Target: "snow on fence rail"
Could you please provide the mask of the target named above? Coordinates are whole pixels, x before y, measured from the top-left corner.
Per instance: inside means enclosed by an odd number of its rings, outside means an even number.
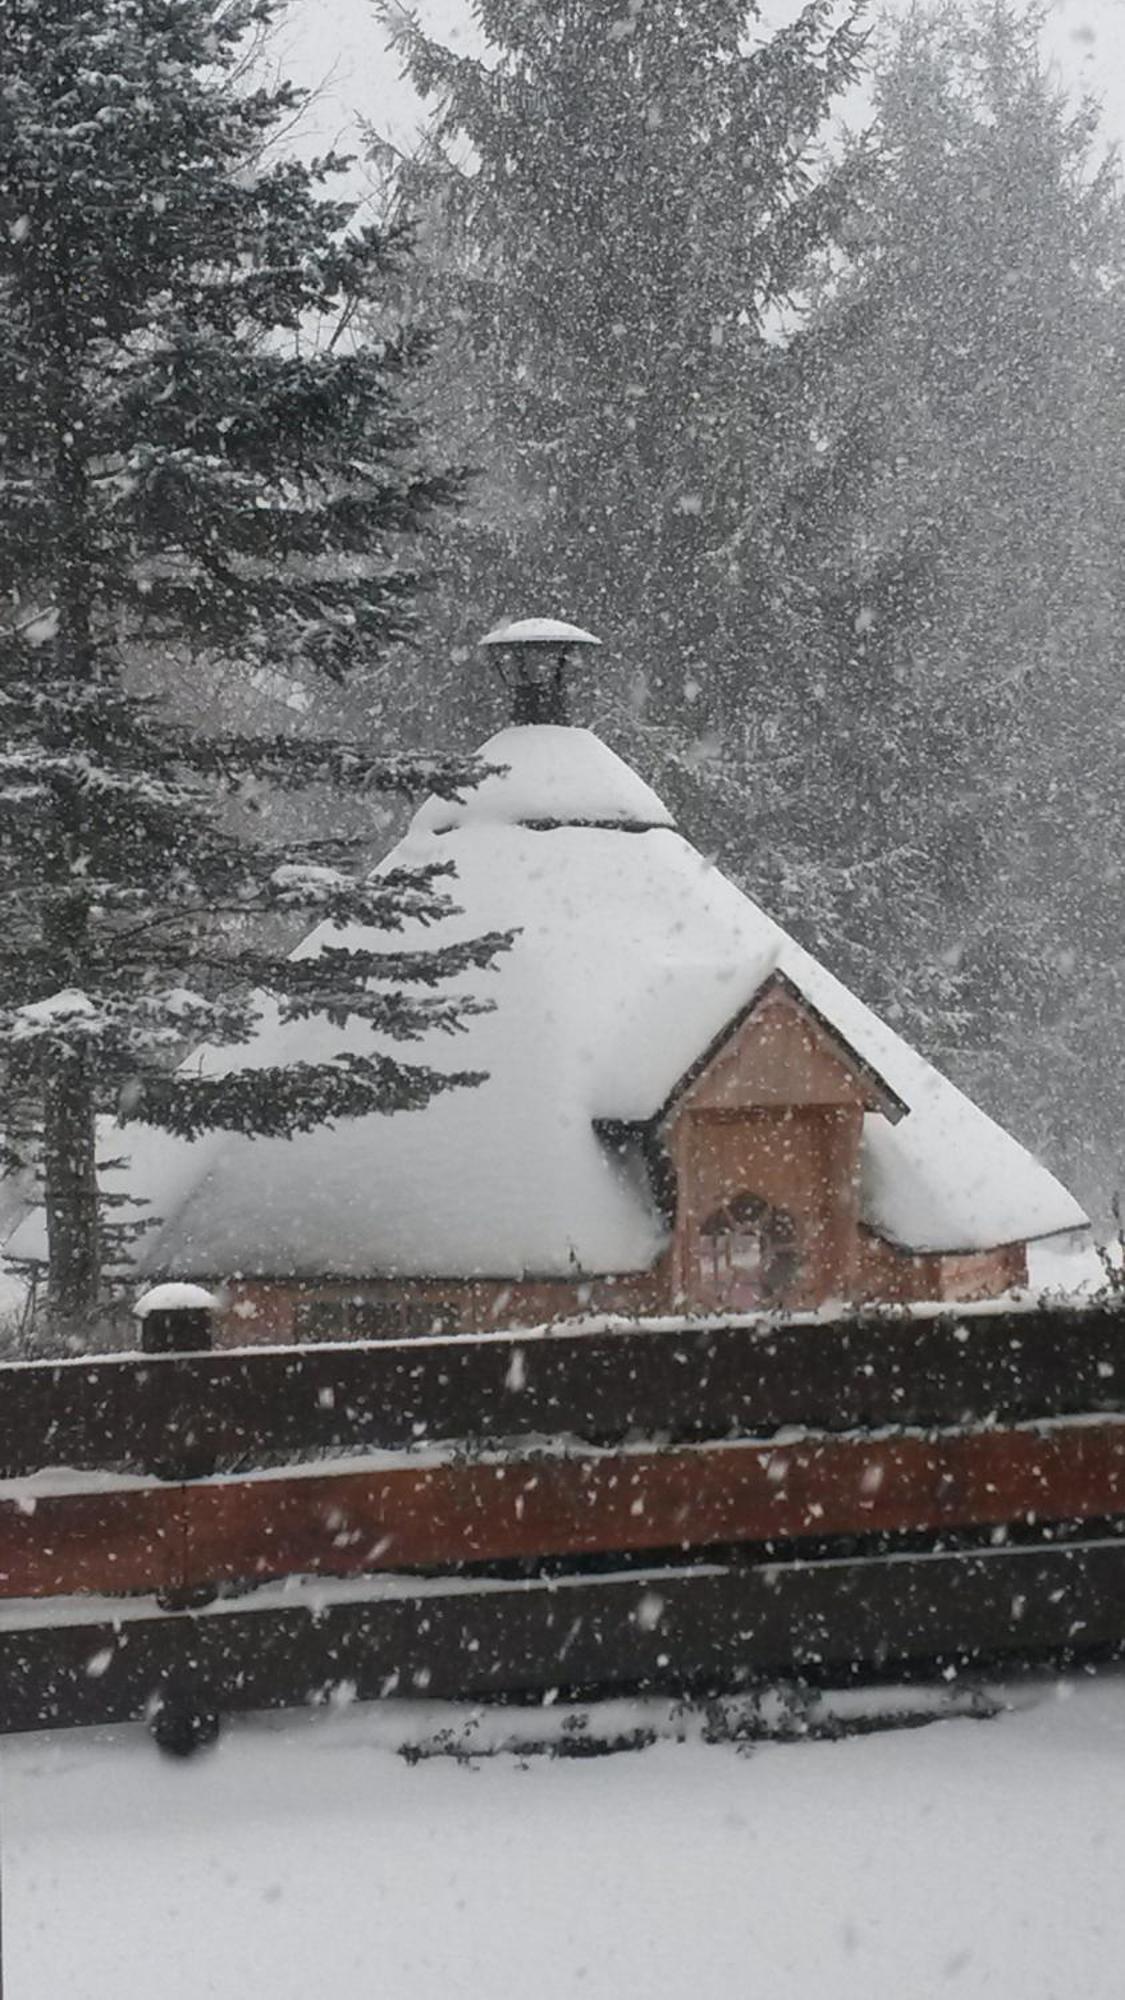
[[[762,1674],[1122,1645],[1125,1633],[1125,1313],[1099,1307],[940,1319],[624,1328],[6,1366],[0,1382],[0,1729],[135,1716],[171,1688],[218,1708],[303,1702],[341,1684],[357,1692],[530,1693],[550,1687],[730,1687]]]

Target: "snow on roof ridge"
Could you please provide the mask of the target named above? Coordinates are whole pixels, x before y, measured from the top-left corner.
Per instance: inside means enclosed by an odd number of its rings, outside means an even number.
[[[475,754],[484,765],[502,766],[457,802],[429,797],[414,816],[408,838],[448,832],[471,825],[673,826],[672,815],[657,794],[590,729],[562,724],[513,724],[495,733]]]

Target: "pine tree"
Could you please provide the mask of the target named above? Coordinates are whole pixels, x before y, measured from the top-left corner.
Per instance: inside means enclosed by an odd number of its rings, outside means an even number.
[[[426,352],[415,332],[367,345],[348,335],[354,316],[378,296],[404,246],[393,234],[358,227],[325,187],[340,161],[271,157],[269,142],[300,101],[291,87],[257,88],[238,72],[247,33],[269,25],[273,0],[244,0],[217,12],[209,0],[4,0],[0,109],[0,694],[6,742],[0,761],[0,1050],[13,1135],[40,1133],[54,1315],[73,1322],[96,1312],[114,1228],[98,1190],[98,1116],[109,1111],[191,1135],[210,1127],[277,1135],[343,1117],[421,1104],[450,1083],[470,1083],[375,1053],[311,1067],[202,1079],[172,1069],[186,1043],[245,1041],[267,1000],[284,1014],[357,1018],[402,1043],[462,1017],[456,999],[434,989],[467,965],[488,962],[499,941],[375,954],[339,948],[291,961],[258,919],[306,913],[394,930],[409,916],[438,921],[449,899],[433,872],[356,884],[329,854],[247,839],[223,803],[224,788],[253,803],[262,786],[457,784],[457,768],[390,765],[372,745],[242,738],[170,718],[130,673],[137,646],[180,648],[215,669],[336,677],[375,658],[413,624],[412,539],[460,495],[462,476],[427,465],[401,396]]]
[[[548,0],[478,0],[473,13],[491,52],[487,61],[452,53],[398,5],[384,9],[410,80],[434,112],[422,151],[399,178],[405,200],[422,218],[427,263],[441,308],[448,377],[464,415],[466,455],[487,465],[470,522],[465,581],[485,572],[510,607],[546,602],[612,636],[626,668],[616,681],[606,655],[598,658],[597,720],[650,764],[664,752],[685,779],[694,765],[686,747],[723,739],[736,790],[745,775],[736,751],[749,707],[765,722],[778,695],[777,650],[800,672],[800,595],[781,572],[790,456],[803,448],[781,319],[808,266],[848,215],[867,163],[859,152],[833,167],[816,152],[832,100],[853,77],[861,42],[854,17],[816,0],[785,30],[763,39],[747,0]]]

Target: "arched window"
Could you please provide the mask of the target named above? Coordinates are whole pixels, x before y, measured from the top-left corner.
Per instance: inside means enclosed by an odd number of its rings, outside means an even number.
[[[701,1300],[734,1310],[782,1303],[791,1289],[800,1267],[799,1237],[796,1221],[787,1210],[775,1208],[758,1195],[743,1193],[728,1199],[701,1223],[698,1235],[697,1278]]]

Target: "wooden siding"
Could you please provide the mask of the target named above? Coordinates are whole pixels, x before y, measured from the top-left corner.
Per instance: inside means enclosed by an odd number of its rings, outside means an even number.
[[[668,1258],[661,1258],[652,1271],[580,1279],[481,1279],[464,1281],[433,1279],[312,1280],[298,1283],[266,1280],[236,1280],[227,1287],[230,1303],[219,1325],[219,1343],[230,1347],[306,1340],[486,1333],[500,1327],[534,1328],[587,1313],[645,1317],[675,1309]]]
[[[795,1219],[801,1264],[784,1302],[793,1311],[817,1306],[827,1299],[851,1296],[856,1239],[856,1212],[861,1111],[837,1106],[805,1106],[794,1108],[753,1108],[734,1115],[685,1108],[666,1137],[679,1188],[674,1263],[677,1294],[695,1310],[722,1310],[727,1301],[700,1276],[700,1227],[711,1210],[734,1195],[750,1192]]]
[[[919,1300],[971,1302],[997,1297],[1010,1290],[1026,1287],[1028,1280],[1027,1249],[1022,1242],[977,1252],[956,1254],[910,1253],[861,1228],[859,1232],[856,1280],[852,1296],[871,1304],[906,1304]]]
[[[866,1076],[849,1060],[841,1044],[804,1008],[796,996],[785,990],[770,990],[715,1054],[676,1102],[677,1110],[740,1111],[750,1107],[838,1106],[855,1109],[878,1109],[882,1100]]]

